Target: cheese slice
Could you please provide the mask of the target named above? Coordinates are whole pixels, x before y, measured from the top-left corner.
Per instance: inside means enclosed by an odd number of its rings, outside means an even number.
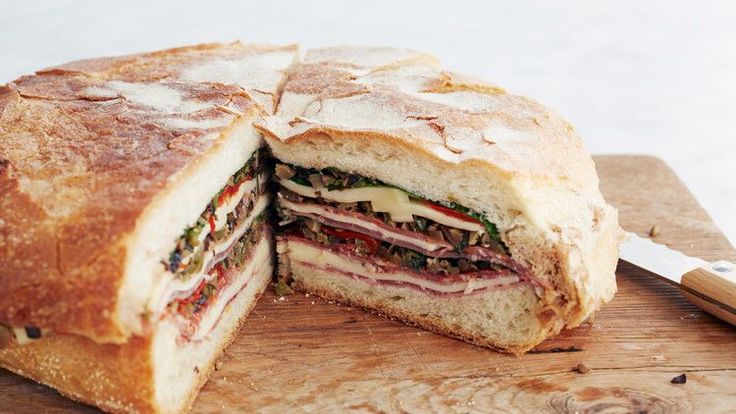
[[[26,327],[13,327],[14,334],[16,341],[18,345],[24,345],[32,342],[38,338],[32,338],[27,335]],[[42,330],[42,337],[44,332],[47,334],[47,330]]]
[[[327,200],[342,203],[360,202],[365,201],[370,202],[374,211],[388,213],[394,222],[412,222],[415,216],[420,216],[450,227],[481,233],[485,231],[485,227],[480,223],[462,220],[445,214],[430,207],[423,202],[411,200],[406,192],[396,188],[388,187],[366,187],[351,189],[336,190],[318,189],[296,183],[297,182],[277,178],[278,182],[285,188],[299,195],[310,198],[316,198],[320,197]]]

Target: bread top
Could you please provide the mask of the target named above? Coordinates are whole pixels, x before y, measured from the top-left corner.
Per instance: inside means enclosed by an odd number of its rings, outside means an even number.
[[[324,132],[333,137],[358,133],[393,138],[449,163],[456,164],[475,160],[509,175],[553,179],[581,190],[598,191],[598,181],[592,161],[584,149],[581,140],[569,123],[542,105],[526,97],[506,93],[502,88],[471,77],[443,70],[439,62],[430,55],[405,49],[358,47],[336,47],[308,51],[303,62],[291,68],[276,115],[258,124],[266,133],[287,143],[315,133]]]
[[[273,112],[284,70],[296,57],[297,47],[250,46],[235,44],[209,44],[120,57],[85,60],[49,68],[21,78],[0,88],[0,258],[0,323],[13,326],[36,326],[58,332],[82,334],[100,342],[122,342],[128,335],[118,318],[117,297],[125,269],[126,241],[135,230],[137,222],[157,194],[176,185],[185,172],[211,151],[239,121]]]

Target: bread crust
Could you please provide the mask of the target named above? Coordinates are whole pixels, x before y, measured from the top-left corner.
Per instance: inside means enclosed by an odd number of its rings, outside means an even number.
[[[243,61],[269,56],[293,60],[297,47],[248,46],[235,43],[227,45],[209,44],[120,57],[85,60],[45,69],[0,88],[0,205],[0,323],[12,326],[34,325],[56,332],[85,335],[99,342],[124,342],[131,332],[118,319],[118,294],[126,269],[127,243],[146,211],[168,188],[175,188],[182,177],[223,142],[231,129],[243,119],[270,112],[281,82],[270,78],[250,84],[222,84],[197,68],[214,62]],[[259,106],[257,96],[269,98]]]
[[[153,370],[152,361],[148,358],[153,337],[133,337],[124,345],[108,344],[99,344],[84,336],[60,334],[40,339],[26,345],[0,350],[0,359],[4,368],[45,385],[51,386],[67,397],[76,401],[92,404],[109,411],[133,411],[150,412],[155,411],[153,399]]]

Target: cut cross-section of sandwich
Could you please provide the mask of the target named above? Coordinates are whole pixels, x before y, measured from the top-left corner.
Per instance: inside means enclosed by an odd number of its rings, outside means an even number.
[[[280,279],[298,289],[355,305],[473,343],[517,353],[524,352],[565,327],[575,327],[614,295],[619,230],[616,211],[602,200],[593,163],[570,124],[536,102],[466,76],[443,71],[433,57],[407,50],[341,47],[309,51],[302,63],[291,68],[275,115],[255,124],[263,131],[277,163],[279,229],[277,239]]]
[[[0,89],[0,194],[0,320],[4,349],[0,349],[0,366],[53,387],[70,397],[110,411],[173,412],[186,410],[269,281],[273,271],[272,234],[265,214],[272,198],[265,192],[268,178],[262,139],[252,125],[253,119],[273,112],[285,70],[296,59],[297,48],[233,45],[204,45],[129,56],[82,61],[51,68],[18,80]]]

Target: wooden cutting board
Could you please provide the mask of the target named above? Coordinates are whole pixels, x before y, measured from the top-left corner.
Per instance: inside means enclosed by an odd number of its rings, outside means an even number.
[[[195,401],[194,412],[301,412],[305,411],[404,412],[481,412],[494,411],[519,412],[736,412],[736,329],[709,316],[683,299],[675,288],[623,262],[617,272],[620,293],[588,323],[548,341],[522,357],[509,356],[449,339],[351,308],[300,294],[280,300],[267,292],[249,318],[238,338],[218,364],[218,369]],[[619,209],[622,227],[645,236],[655,224],[661,232],[656,239],[693,256],[736,261],[736,252],[672,171],[658,159],[640,156],[595,156],[605,198]],[[86,410],[91,408],[67,400],[50,389],[0,369],[0,411],[24,412]],[[671,378],[687,372],[686,384],[671,384]],[[573,370],[580,362],[591,370],[584,374]]]

